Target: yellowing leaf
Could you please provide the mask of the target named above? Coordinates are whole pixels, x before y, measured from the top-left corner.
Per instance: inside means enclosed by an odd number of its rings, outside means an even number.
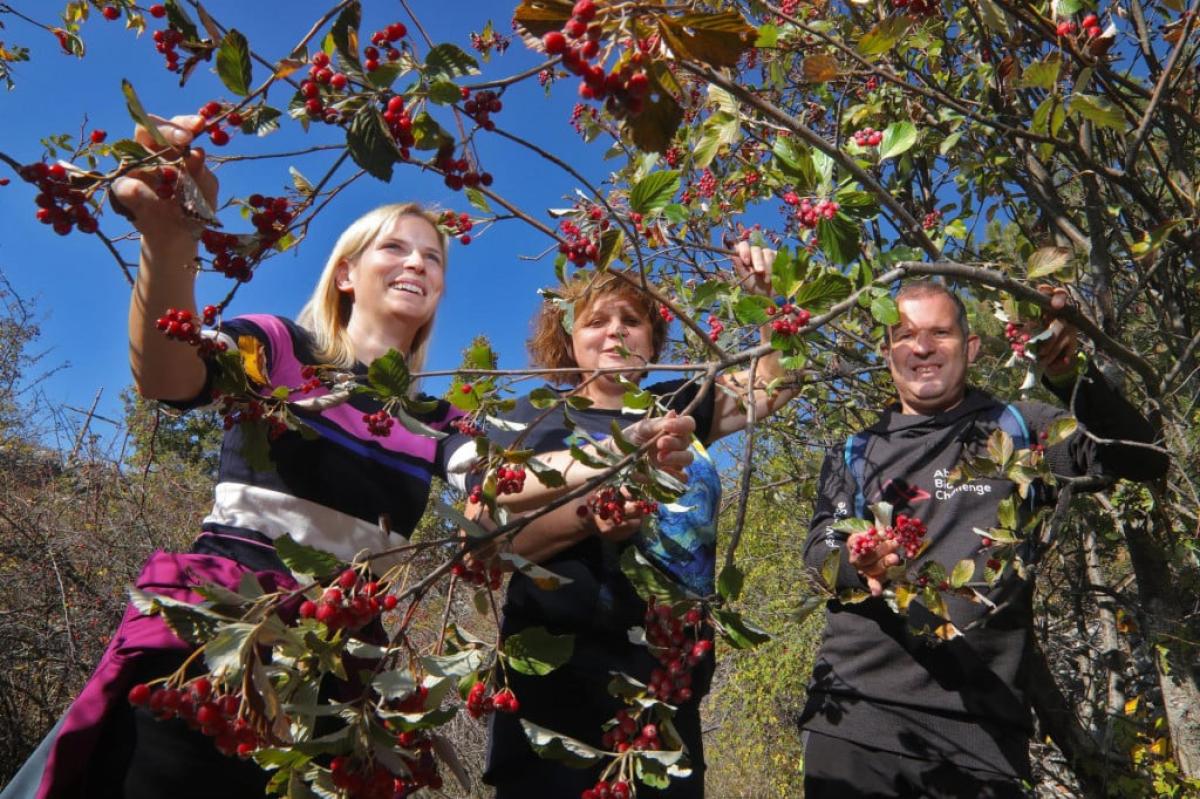
[[[826,54],[815,54],[804,58],[801,69],[804,80],[811,83],[822,83],[836,78],[839,74],[838,62],[833,56]]]
[[[1135,696],[1124,703],[1124,711],[1125,715],[1132,715],[1137,711],[1140,701],[1140,697]]]
[[[948,641],[963,635],[953,623],[947,622],[933,629],[935,634],[940,640]]]
[[[1168,752],[1167,738],[1161,737],[1153,742],[1148,748],[1148,752],[1158,757],[1165,757]]]
[[[1071,255],[1071,250],[1065,247],[1049,246],[1039,249],[1031,255],[1026,264],[1028,279],[1034,279],[1044,277],[1054,274],[1068,265]]]
[[[247,377],[254,383],[260,385],[267,385],[268,380],[265,375],[266,365],[265,349],[259,340],[249,334],[238,337],[238,348],[242,358],[243,368]]]

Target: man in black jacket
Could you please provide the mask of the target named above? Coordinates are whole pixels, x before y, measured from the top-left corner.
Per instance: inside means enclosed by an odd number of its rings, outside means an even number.
[[[988,437],[999,427],[1014,436],[1018,448],[1033,444],[1064,411],[1038,402],[1005,403],[966,384],[967,368],[977,355],[980,340],[969,332],[963,301],[940,284],[924,281],[907,284],[896,297],[901,320],[889,330],[884,352],[900,399],[875,424],[826,457],[805,552],[806,565],[818,571],[832,551],[840,554],[836,589],[867,589],[874,596],[858,603],[829,602],[826,627],[800,725],[807,730],[805,797],[1024,797],[1030,776],[1028,743],[1032,730],[1023,666],[1032,635],[1032,586],[1009,570],[985,593],[998,607],[988,619],[989,607],[943,592],[949,617],[966,633],[942,642],[914,630],[935,628],[944,621],[913,601],[906,620],[885,603],[888,568],[904,562],[899,544],[885,540],[873,547],[855,546],[858,535],[837,531],[838,522],[849,517],[871,518],[867,506],[882,501],[925,524],[927,548],[905,566],[910,576],[929,559],[950,569],[963,559],[975,559],[977,581],[991,557],[986,540],[974,531],[996,527],[1000,503],[1016,491],[1015,483],[1000,479],[949,480],[949,473],[966,457],[985,453]],[[1075,352],[1075,328],[1055,321],[1051,338],[1039,344],[1038,357],[1048,388],[1072,408],[1079,424],[1105,440],[1149,443],[1155,438],[1151,425],[1092,368],[1084,368]],[[1145,480],[1163,476],[1168,459],[1156,449],[1129,443],[1102,445],[1078,431],[1044,453],[1053,473],[1066,477],[1090,475]],[[1061,310],[1067,298],[1061,291],[1052,295],[1052,305]]]

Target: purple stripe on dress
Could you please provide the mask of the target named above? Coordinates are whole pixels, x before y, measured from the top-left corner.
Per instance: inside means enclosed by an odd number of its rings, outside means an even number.
[[[83,765],[88,763],[104,726],[105,717],[119,702],[126,702],[133,678],[133,667],[137,657],[153,652],[191,650],[192,645],[179,639],[159,616],[143,616],[130,604],[113,638],[87,684],[66,713],[50,751],[35,799],[80,796],[89,779]],[[235,590],[248,569],[232,560],[208,555],[155,552],[147,562],[135,583],[140,590],[198,604],[203,599],[191,589],[206,583],[214,583]],[[256,576],[266,592],[290,590],[299,586],[290,575],[277,572],[257,572]]]
[[[361,411],[346,403],[321,411],[321,416],[358,440],[373,442],[382,448],[432,462],[437,456],[437,439],[411,433],[400,427],[394,427],[390,435],[383,437],[372,436]],[[305,382],[301,375],[303,364],[296,358],[291,334],[286,324],[273,315],[252,314],[238,317],[259,327],[269,339],[272,357],[268,377],[273,386],[298,386]],[[462,415],[461,411],[452,408],[443,419],[429,425],[435,429],[444,429],[452,419]],[[292,399],[313,398],[329,394],[328,388],[322,387],[316,390],[302,394],[293,391]]]

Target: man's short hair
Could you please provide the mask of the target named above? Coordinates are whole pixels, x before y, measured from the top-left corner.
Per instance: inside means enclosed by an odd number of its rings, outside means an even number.
[[[904,282],[894,298],[897,304],[903,299],[939,294],[948,297],[954,305],[956,310],[956,321],[965,341],[970,335],[970,330],[966,306],[961,298],[953,291],[942,283],[925,278]],[[890,343],[890,337],[893,326],[888,326],[886,343]]]

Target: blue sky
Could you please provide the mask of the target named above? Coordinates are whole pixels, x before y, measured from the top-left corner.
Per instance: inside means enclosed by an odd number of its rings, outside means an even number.
[[[120,417],[119,393],[129,382],[125,340],[129,289],[115,261],[97,238],[76,233],[61,238],[34,219],[34,189],[0,165],[0,173],[13,181],[0,189],[0,268],[19,294],[36,302],[43,318],[41,349],[49,350],[43,365],[67,364],[42,386],[52,402],[86,409],[101,388],[100,414]],[[24,163],[41,158],[43,136],[104,129],[112,142],[133,129],[119,88],[123,77],[131,80],[147,109],[161,114],[192,113],[210,99],[233,99],[207,64],[201,65],[182,90],[154,49],[149,32],[162,22],[148,18],[148,32],[142,36],[96,14],[82,28],[88,54],[83,60],[62,54],[51,34],[6,15],[0,41],[30,46],[32,61],[15,65],[16,88],[2,96],[5,120],[0,131],[0,150]],[[537,299],[536,288],[553,283],[552,252],[534,262],[525,258],[546,253],[551,241],[521,221],[507,221],[476,233],[470,246],[455,245],[428,368],[453,368],[463,347],[478,333],[488,333],[501,355],[501,367],[525,366],[524,340]],[[307,240],[296,250],[269,260],[237,297],[230,311],[294,315],[303,303],[336,236],[356,215],[382,202],[411,199],[468,212],[466,197],[412,167],[398,167],[390,185],[366,177],[338,197],[315,223]],[[497,125],[536,141],[596,181],[607,175],[602,140],[585,146],[568,124],[575,97],[574,81],[561,81],[548,99],[533,80],[507,92]],[[575,183],[560,170],[490,135],[478,136],[482,166],[495,175],[494,189],[548,223],[547,208],[566,206]],[[244,32],[255,51],[271,59],[286,54],[330,2],[254,3],[213,0],[205,5],[218,21]],[[469,50],[469,34],[491,19],[499,32],[510,33],[511,0],[474,0],[466,4],[415,0],[411,5],[435,42],[449,41]],[[314,178],[334,156],[325,154],[232,163],[219,167],[222,199],[251,193],[278,194],[290,184],[289,165]],[[225,148],[209,148],[213,154],[241,156],[293,150],[336,141],[339,130],[316,125],[307,136],[289,121],[279,132],[259,140],[238,134]],[[486,78],[515,73],[540,61],[515,38],[507,53],[483,65]],[[365,2],[363,36],[396,19],[414,27],[397,2]],[[41,22],[53,25],[58,1],[28,0],[11,5]],[[229,287],[225,278],[202,275],[196,292],[199,305],[217,301]],[[130,231],[128,224],[109,213],[101,223],[110,236]],[[249,225],[230,211],[222,216],[229,231],[249,231]],[[271,93],[272,105],[285,107],[291,91]],[[120,243],[129,260],[136,260],[136,243]],[[254,64],[254,84],[265,78],[265,67]],[[452,124],[447,112],[437,110],[444,126]],[[426,388],[439,393],[445,386],[434,381]]]

